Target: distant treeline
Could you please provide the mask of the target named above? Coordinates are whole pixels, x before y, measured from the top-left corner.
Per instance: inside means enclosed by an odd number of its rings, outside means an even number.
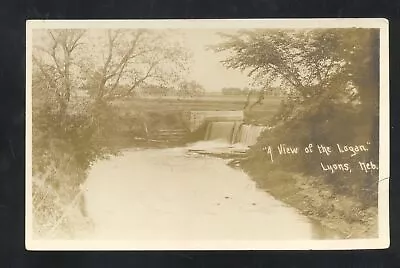
[[[265,95],[274,96],[282,96],[283,94],[283,90],[279,88],[274,87],[266,88],[252,88],[252,89],[245,87],[246,88],[232,87],[225,87],[221,89],[222,94],[225,95],[246,95],[246,96],[251,92],[259,92],[263,91]]]
[[[114,94],[116,98],[121,97],[149,96],[161,97],[166,96],[189,97],[194,97],[201,96],[205,94],[205,90],[203,86],[199,84],[195,81],[186,81],[181,83],[177,86],[171,86],[152,84],[144,84],[140,86],[133,91],[128,95],[123,94],[129,89],[130,85],[118,85],[114,90]],[[90,87],[86,87],[88,94],[92,96],[96,94],[96,88]]]

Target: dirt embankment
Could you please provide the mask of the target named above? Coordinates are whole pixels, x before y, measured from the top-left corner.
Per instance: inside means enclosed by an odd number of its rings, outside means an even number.
[[[283,171],[271,171],[266,174],[262,172],[255,172],[250,169],[245,164],[241,166],[257,184],[260,188],[264,189],[274,197],[299,210],[301,213],[318,222],[325,227],[341,234],[342,238],[348,239],[363,238],[377,238],[378,234],[378,224],[377,219],[378,211],[377,207],[366,207],[353,197],[335,194],[331,186],[325,183],[320,179],[296,173],[291,173]]]

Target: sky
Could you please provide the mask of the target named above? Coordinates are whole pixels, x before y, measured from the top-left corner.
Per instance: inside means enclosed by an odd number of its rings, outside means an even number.
[[[206,49],[208,45],[213,45],[217,44],[223,40],[217,33],[221,31],[208,29],[185,29],[182,33],[184,45],[192,54],[192,63],[190,69],[189,79],[192,79],[203,85],[206,91],[219,91],[224,87],[239,87],[241,88],[250,86],[251,80],[246,74],[241,72],[238,70],[226,69],[220,61],[225,59],[225,55]]]

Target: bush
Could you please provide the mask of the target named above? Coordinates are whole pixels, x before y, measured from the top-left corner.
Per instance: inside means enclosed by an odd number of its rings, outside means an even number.
[[[109,147],[108,139],[115,132],[116,115],[112,107],[104,104],[88,103],[78,104],[66,114],[62,114],[55,110],[51,106],[45,105],[36,108],[33,112],[33,144],[32,148],[33,198],[34,233],[39,236],[54,234],[72,237],[75,232],[73,223],[80,219],[79,225],[86,223],[82,203],[82,197],[79,186],[85,181],[88,170],[94,161],[104,158],[116,152]]]

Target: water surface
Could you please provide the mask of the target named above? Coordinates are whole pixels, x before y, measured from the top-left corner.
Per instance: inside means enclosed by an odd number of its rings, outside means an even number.
[[[167,239],[192,240],[258,240],[331,238],[314,223],[294,209],[275,199],[265,191],[257,188],[254,182],[243,171],[232,168],[226,165],[227,160],[192,153],[186,148],[153,149],[141,150],[134,149],[126,150],[119,156],[98,162],[92,169],[86,184],[86,200],[88,213],[95,225],[93,239],[125,239],[129,240],[148,239],[163,240]]]

